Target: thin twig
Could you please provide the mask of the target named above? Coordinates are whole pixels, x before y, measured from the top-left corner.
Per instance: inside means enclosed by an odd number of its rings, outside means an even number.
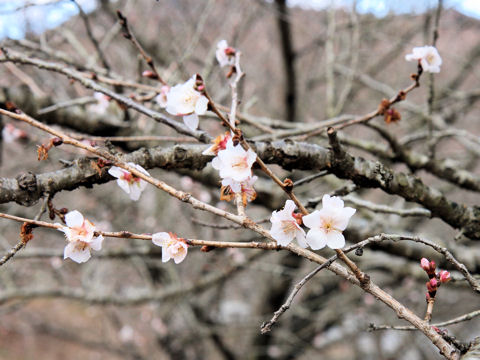
[[[103,65],[108,72],[111,68],[107,60],[106,59],[105,55],[100,47],[99,43],[93,34],[93,32],[87,15],[83,10],[76,0],[69,0],[74,3],[79,11],[80,16],[85,26],[85,27],[88,37],[94,46],[98,56],[99,57]]]
[[[137,49],[143,58],[144,58],[148,65],[152,70],[155,79],[162,83],[164,85],[168,85],[162,78],[158,72],[153,61],[152,57],[148,55],[136,38],[129,27],[127,18],[117,9],[117,14],[120,23],[124,32],[123,35],[126,39],[130,40]]]
[[[269,321],[262,324],[260,328],[262,335],[270,331],[273,325],[277,322],[281,315],[287,311],[290,307],[295,297],[302,287],[312,278],[319,272],[323,269],[328,267],[331,264],[338,258],[336,254],[330,258],[326,262],[316,268],[311,272],[305,276],[302,280],[295,285],[293,289],[290,293],[287,299],[281,307],[275,312],[273,316]]]
[[[442,327],[459,323],[461,322],[468,321],[476,317],[480,316],[480,309],[475,311],[471,312],[446,321],[436,323],[431,325],[433,327]],[[418,330],[412,326],[402,326],[380,325],[370,324],[368,329],[369,331],[384,330],[392,330],[411,331]]]

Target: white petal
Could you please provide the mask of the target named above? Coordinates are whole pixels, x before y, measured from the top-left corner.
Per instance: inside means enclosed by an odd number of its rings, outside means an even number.
[[[88,246],[81,250],[77,248],[75,242],[71,242],[65,247],[64,254],[64,259],[69,258],[74,261],[78,263],[83,263],[89,260],[91,256],[89,247]]]
[[[158,246],[165,246],[170,239],[170,235],[168,233],[164,232],[160,232],[158,233],[154,233],[152,236],[152,243]]]
[[[130,194],[130,190],[131,191],[129,183],[125,180],[119,179],[117,179],[117,184],[122,190],[128,194]]]
[[[270,235],[276,240],[279,245],[286,246],[293,240],[294,234],[288,235],[284,232],[281,226],[281,223],[273,223],[270,231]]]
[[[215,156],[217,157],[213,158],[211,163],[213,168],[217,170],[218,170],[223,166],[222,162],[218,156]]]
[[[128,162],[127,165],[131,166],[138,170],[140,172],[144,174],[149,176],[150,174],[140,165],[136,164],[132,162]]]
[[[91,243],[90,241],[90,246],[93,250],[97,251],[101,250],[102,244],[104,239],[102,235],[100,235],[92,239]]]
[[[183,120],[186,126],[193,131],[197,129],[198,128],[199,120],[198,115],[195,113],[192,114],[183,116]]]
[[[228,47],[228,44],[226,40],[224,39],[222,40],[220,40],[217,44],[217,48],[224,50],[225,49]]]
[[[322,224],[320,217],[320,213],[317,209],[315,211],[308,215],[303,216],[302,219],[304,225],[310,228],[319,228],[323,225]]]
[[[314,250],[322,249],[327,243],[327,237],[324,231],[317,229],[312,229],[307,233],[306,240],[306,241],[310,247]]]
[[[171,257],[169,253],[168,252],[166,247],[162,247],[162,262],[164,262],[164,263],[169,261]]]
[[[206,112],[208,108],[208,103],[209,103],[208,99],[204,96],[202,95],[197,101],[195,105],[195,113],[199,115],[204,115]]]
[[[356,210],[356,209],[350,207],[346,207],[338,211],[337,211],[333,217],[334,227],[337,229],[342,231],[345,230],[348,225],[350,218],[355,214]]]
[[[294,211],[296,209],[296,205],[295,205],[294,201],[290,200],[287,200],[284,207],[284,211],[288,214],[289,212],[290,216]]]
[[[333,249],[339,249],[345,246],[345,239],[342,233],[341,232],[333,231],[329,231],[326,236],[327,238],[327,246]]]
[[[138,185],[136,184],[138,183],[135,183],[130,186],[130,192],[129,196],[131,200],[136,201],[138,201],[141,195],[142,191]]]
[[[308,246],[308,242],[307,244],[306,239],[305,233],[302,228],[303,233],[299,231],[296,234],[296,238],[298,243],[300,247],[305,248]]]
[[[187,254],[187,250],[185,246],[184,249],[184,250],[180,252],[177,253],[173,258],[175,263],[177,264],[183,261],[185,258]]]
[[[79,227],[83,225],[84,219],[83,215],[79,212],[79,211],[75,210],[70,212],[65,215],[65,221],[67,226],[70,227]]]
[[[325,194],[322,199],[322,207],[325,208],[330,208],[328,207],[337,208],[343,208],[344,204],[343,200],[336,196],[330,197],[330,195],[326,194]]]
[[[124,170],[118,167],[114,166],[112,166],[108,171],[109,174],[117,178],[119,178],[123,176],[124,172]]]

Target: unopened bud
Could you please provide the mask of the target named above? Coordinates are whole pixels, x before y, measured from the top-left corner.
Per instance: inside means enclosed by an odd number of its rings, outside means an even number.
[[[145,77],[153,79],[157,79],[158,78],[157,73],[156,75],[153,71],[149,70],[146,70],[142,72],[142,76]]]
[[[63,143],[63,139],[59,137],[56,137],[52,139],[52,144],[57,147],[58,146],[62,145]]]
[[[420,262],[420,264],[423,270],[426,270],[424,271],[428,272],[430,268],[430,263],[428,259],[424,258],[422,258]]]
[[[440,277],[440,282],[442,283],[446,283],[450,281],[451,279],[451,275],[448,271],[442,270],[439,275]]]
[[[437,290],[438,286],[438,282],[436,278],[431,278],[429,282],[426,283],[428,292],[435,292]]]

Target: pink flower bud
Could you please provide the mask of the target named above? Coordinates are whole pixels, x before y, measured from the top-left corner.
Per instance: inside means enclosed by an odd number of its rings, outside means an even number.
[[[158,78],[157,73],[156,75],[153,71],[149,70],[146,70],[142,72],[142,76],[145,77],[153,79],[157,79]]]
[[[451,280],[451,276],[449,272],[444,270],[440,272],[440,282],[442,283],[446,283]]]
[[[430,263],[428,259],[424,258],[422,258],[420,262],[420,264],[423,270],[426,270],[424,271],[428,272],[430,268]]]
[[[426,283],[428,292],[432,292],[436,291],[438,286],[438,282],[436,278],[431,278],[430,281]]]
[[[436,263],[432,260],[431,262],[430,260],[430,271],[434,272],[436,267]]]

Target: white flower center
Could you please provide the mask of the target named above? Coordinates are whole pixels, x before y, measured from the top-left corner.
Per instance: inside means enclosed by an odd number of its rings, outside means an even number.
[[[433,54],[429,53],[425,58],[428,64],[432,65],[433,64],[435,60],[435,56]]]
[[[189,105],[193,105],[196,101],[198,97],[193,90],[191,90],[185,94],[185,96],[183,100],[184,104]]]
[[[325,232],[337,231],[341,232],[340,230],[336,228],[334,223],[332,219],[327,219],[329,220],[323,220],[322,227],[323,228]]]
[[[245,156],[243,157],[236,157],[232,163],[232,167],[240,171],[247,169],[248,167],[247,157]]]

